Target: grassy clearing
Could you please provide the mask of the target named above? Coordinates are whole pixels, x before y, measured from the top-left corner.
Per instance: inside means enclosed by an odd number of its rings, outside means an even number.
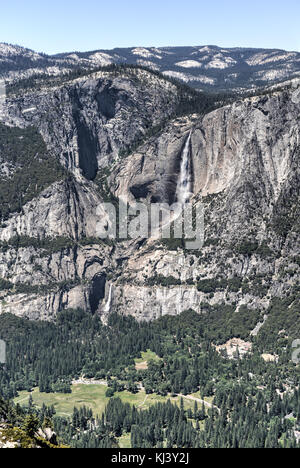
[[[72,386],[72,393],[68,394],[40,393],[37,387],[32,393],[33,401],[36,406],[40,407],[44,404],[48,406],[54,406],[58,416],[71,417],[74,407],[86,406],[92,409],[94,414],[100,416],[103,412],[109,400],[105,395],[107,387],[103,385],[89,385],[77,384]],[[180,405],[180,397],[165,397],[154,394],[147,395],[144,391],[134,394],[124,391],[115,394],[115,397],[120,397],[122,401],[134,405],[140,409],[147,409],[151,406],[159,402],[163,403],[170,399],[173,404]],[[120,448],[126,449],[131,448],[131,434],[123,434],[118,440]],[[29,400],[30,392],[22,391],[14,401],[22,406],[27,406]],[[184,409],[194,408],[194,401],[184,399]]]
[[[213,402],[214,397],[205,397],[203,398],[200,393],[201,392],[197,392],[190,395],[196,398],[201,399],[210,404],[214,403]]]
[[[86,406],[92,409],[95,415],[101,415],[109,399],[105,397],[107,387],[103,385],[72,385],[72,394],[44,393],[40,393],[38,389],[34,389],[32,395],[34,404],[38,407],[40,407],[44,404],[48,406],[53,405],[56,411],[58,416],[70,416],[73,412],[74,406],[79,407]],[[23,390],[14,401],[24,406],[27,406],[30,393]]]
[[[104,411],[105,407],[110,399],[105,396],[107,387],[103,385],[88,385],[78,384],[72,386],[72,394],[44,393],[40,393],[38,389],[34,389],[32,393],[33,401],[36,406],[40,408],[43,404],[54,407],[58,416],[71,416],[75,406],[78,408],[84,406],[91,408],[95,415],[101,415]],[[160,396],[155,394],[147,395],[144,391],[134,394],[125,391],[123,392],[115,393],[115,397],[120,397],[123,402],[132,404],[141,409],[146,409],[155,404],[161,402],[165,402],[169,399],[174,403],[180,405],[180,397],[173,398]],[[14,401],[22,406],[28,406],[30,392],[22,391]],[[185,409],[194,408],[194,402],[184,399],[184,405]]]
[[[131,448],[131,434],[129,433],[125,434],[124,434],[119,438],[118,439],[119,447],[123,449],[127,449]]]
[[[147,350],[147,352],[142,352],[141,355],[143,357],[136,359],[135,358],[136,369],[139,370],[143,370],[148,368],[148,365],[149,361],[153,360],[154,361],[158,361],[161,359],[157,356],[158,355],[150,350]]]
[[[155,404],[160,402],[161,403],[165,403],[168,399],[174,404],[180,405],[180,397],[172,397],[168,396],[166,397],[160,396],[156,394],[150,394],[152,395],[147,395],[143,405],[139,408],[144,409],[146,409]],[[185,410],[192,409],[194,408],[194,401],[185,399],[183,399],[184,405]]]

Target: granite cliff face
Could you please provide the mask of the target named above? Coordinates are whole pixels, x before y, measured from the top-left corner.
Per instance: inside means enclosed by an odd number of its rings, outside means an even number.
[[[290,90],[244,100],[206,115],[203,120],[177,121],[158,139],[147,144],[125,162],[117,176],[117,193],[132,192],[132,187],[144,186],[149,181],[156,181],[148,185],[150,196],[167,202],[170,197],[163,178],[172,178],[177,159],[187,134],[192,131],[191,152],[194,180],[195,204],[201,198],[205,206],[205,217],[206,243],[200,254],[186,252],[168,252],[147,247],[129,260],[120,287],[116,288],[117,304],[122,309],[137,310],[140,315],[150,317],[168,313],[179,313],[190,308],[200,311],[205,303],[216,304],[225,303],[235,305],[237,312],[243,304],[255,309],[266,310],[272,297],[281,297],[296,291],[299,277],[299,124],[299,89]],[[142,287],[136,289],[132,284],[133,279]],[[132,167],[138,168],[138,173],[133,175]],[[141,159],[147,161],[141,170]],[[161,169],[164,165],[166,169],[162,178]],[[160,287],[167,282],[170,288]]]
[[[237,312],[243,307],[260,311],[263,318],[273,297],[281,298],[297,294],[299,281],[299,189],[300,183],[299,146],[300,138],[299,115],[299,84],[297,80],[257,96],[243,99],[204,115],[194,114],[173,119],[178,99],[177,86],[142,69],[119,72],[100,72],[56,85],[9,95],[0,120],[6,125],[24,128],[35,126],[43,137],[51,157],[58,159],[66,172],[65,177],[53,183],[2,222],[0,229],[0,270],[1,286],[0,313],[9,312],[34,319],[53,319],[61,309],[82,307],[105,317],[112,311],[133,315],[139,319],[151,320],[165,314],[178,314],[189,308],[202,313],[209,307],[229,305]],[[174,201],[183,149],[189,135],[194,204],[203,203],[205,207],[205,245],[200,251],[185,250],[184,244],[173,241],[143,241],[104,242],[97,238],[97,221],[105,214],[99,207],[102,201],[114,201],[118,197],[150,203]]]
[[[248,179],[260,178],[267,197],[278,197],[283,184],[291,173],[293,162],[297,164],[296,154],[299,144],[299,129],[297,119],[299,108],[298,100],[299,92],[296,87],[292,92],[275,92],[267,96],[259,96],[239,101],[210,113],[200,120],[197,115],[172,121],[162,134],[157,138],[150,140],[119,166],[117,176],[117,187],[113,187],[117,195],[130,191],[134,196],[134,187],[141,196],[143,185],[152,186],[152,195],[162,193],[168,181],[177,180],[180,157],[184,142],[191,130],[191,138],[194,194],[201,192],[202,196],[219,193],[229,188],[233,191]]]
[[[76,175],[82,174],[84,178],[90,180],[95,178],[98,168],[117,159],[120,151],[126,151],[151,128],[158,125],[173,114],[178,100],[178,93],[175,85],[143,70],[132,70],[128,69],[120,72],[98,72],[59,85],[43,83],[38,91],[34,87],[28,90],[16,91],[9,94],[6,109],[2,118],[7,124],[22,127],[35,126],[41,133],[49,149],[53,155],[57,156],[64,167]]]

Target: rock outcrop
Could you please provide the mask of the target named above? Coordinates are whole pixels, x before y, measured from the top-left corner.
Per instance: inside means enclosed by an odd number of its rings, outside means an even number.
[[[1,120],[9,125],[23,127],[34,126],[39,129],[51,153],[59,158],[62,165],[78,177],[83,176],[85,180],[93,180],[96,176],[98,168],[110,164],[145,136],[148,130],[160,124],[174,113],[178,100],[178,88],[169,82],[146,71],[137,69],[125,69],[117,72],[97,72],[78,79],[66,81],[61,84],[43,82],[41,90],[30,88],[9,96]]]

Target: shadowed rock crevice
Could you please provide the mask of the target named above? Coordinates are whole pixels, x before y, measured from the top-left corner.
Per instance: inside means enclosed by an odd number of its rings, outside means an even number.
[[[101,274],[94,277],[91,284],[91,290],[89,298],[89,302],[91,310],[93,314],[97,311],[100,301],[104,300],[105,294],[106,276],[105,274]]]
[[[97,102],[98,108],[99,113],[104,116],[108,120],[114,118],[116,114],[116,105],[119,98],[119,94],[118,90],[114,88],[109,86],[105,86],[103,90],[102,90],[96,94],[95,98]]]
[[[140,185],[136,185],[131,187],[130,190],[133,196],[137,199],[147,199],[148,195],[151,193],[151,189],[153,182],[154,181],[150,181]]]
[[[82,171],[84,175],[87,179],[92,180],[96,177],[98,168],[97,156],[99,152],[99,145],[97,139],[93,134],[91,130],[87,125],[83,117],[78,109],[73,110],[73,116],[76,127],[78,139],[78,144],[79,166]]]

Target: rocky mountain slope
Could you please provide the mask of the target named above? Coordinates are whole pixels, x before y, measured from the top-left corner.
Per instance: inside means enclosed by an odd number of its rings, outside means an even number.
[[[26,77],[38,74],[55,75],[68,72],[78,68],[88,69],[118,64],[129,64],[142,66],[161,72],[167,76],[180,80],[196,88],[205,89],[227,89],[254,88],[268,85],[274,82],[290,78],[300,73],[300,53],[274,49],[222,48],[213,46],[146,48],[141,47],[109,50],[98,50],[87,52],[73,52],[50,56],[3,43],[0,46],[0,75],[13,80],[17,77]]]
[[[22,414],[22,409],[20,415],[18,412],[20,408],[16,408],[9,402],[0,397],[0,449],[16,449],[33,448],[38,449],[45,448],[47,449],[68,448],[67,446],[59,445],[57,441],[57,436],[50,427],[39,427],[39,419],[31,414]]]
[[[299,177],[299,79],[255,96],[240,99],[211,111],[210,105],[200,113],[179,112],[179,106],[193,97],[161,75],[137,68],[116,68],[53,81],[42,80],[37,87],[11,87],[1,115],[2,142],[0,146],[1,172],[0,197],[11,197],[0,227],[0,313],[8,312],[33,319],[53,319],[60,310],[82,307],[105,318],[112,311],[133,315],[138,319],[150,320],[165,314],[177,314],[190,308],[201,314],[224,306],[233,313],[259,312],[262,321],[270,313],[274,299],[287,300],[291,311],[299,301]],[[101,241],[97,236],[97,222],[104,216],[101,201],[116,203],[117,197],[150,202],[173,202],[180,173],[182,154],[190,134],[189,153],[194,204],[204,203],[205,209],[205,245],[200,251],[188,251],[180,240]],[[35,140],[34,152],[26,163],[18,143]],[[28,180],[28,187],[24,188],[23,180]]]

